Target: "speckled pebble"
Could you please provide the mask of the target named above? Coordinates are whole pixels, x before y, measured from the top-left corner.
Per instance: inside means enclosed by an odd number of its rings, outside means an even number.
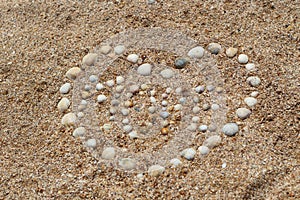
[[[192,148],[186,148],[188,149],[184,149],[180,154],[180,155],[188,160],[192,160],[194,157],[196,153],[196,151]]]
[[[65,114],[62,118],[61,123],[63,125],[69,126],[71,125],[75,125],[75,123],[77,119],[76,115],[73,113],[69,113]]]
[[[239,128],[237,124],[235,123],[228,123],[224,125],[222,129],[222,131],[225,135],[230,136],[234,136],[239,130]]]
[[[246,97],[244,100],[245,103],[250,107],[252,107],[256,105],[257,103],[257,99],[253,97]]]
[[[138,135],[136,131],[132,131],[127,135],[131,138],[129,139],[134,139],[138,138]]]
[[[60,88],[60,90],[59,90],[61,94],[65,94],[69,93],[69,92],[71,88],[71,84],[70,83],[67,83],[63,84]]]
[[[108,147],[104,149],[101,156],[103,159],[110,160],[114,158],[116,153],[114,148],[112,147]]]
[[[210,43],[207,48],[207,50],[213,54],[218,54],[221,50],[221,45],[217,43]]]
[[[143,76],[147,76],[151,75],[152,67],[152,65],[147,63],[140,65],[137,70],[138,74],[142,75]]]
[[[245,119],[249,117],[251,113],[251,111],[249,109],[245,108],[238,108],[236,112],[236,115],[241,119]]]
[[[204,50],[203,47],[198,46],[193,48],[188,52],[188,56],[192,58],[202,58],[204,54]]]
[[[238,57],[238,62],[242,64],[246,64],[248,61],[248,56],[244,54],[240,54]]]
[[[226,55],[230,58],[234,57],[237,53],[238,51],[238,49],[237,48],[229,47],[226,51]]]

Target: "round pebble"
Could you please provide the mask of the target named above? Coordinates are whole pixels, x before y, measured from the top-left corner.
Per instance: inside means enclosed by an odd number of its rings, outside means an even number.
[[[209,148],[206,146],[201,146],[198,148],[198,152],[199,151],[201,155],[207,155],[209,152]]]
[[[70,83],[67,83],[63,84],[60,88],[60,90],[59,90],[61,94],[65,94],[69,93],[69,92],[71,88],[71,84]]]
[[[152,114],[156,111],[156,109],[154,106],[150,106],[148,109],[149,113],[153,113]]]
[[[201,85],[203,86],[198,86],[195,88],[195,92],[200,93],[204,92],[205,88],[205,86]]]
[[[103,84],[99,83],[96,85],[96,90],[99,91],[105,88]]]
[[[251,92],[250,96],[253,97],[257,97],[259,93],[258,91],[254,91],[252,92]]]
[[[188,56],[192,58],[202,58],[204,54],[204,49],[202,47],[198,46],[193,48],[188,52]]]
[[[129,112],[129,110],[125,108],[121,109],[121,112],[123,116],[128,116]]]
[[[73,132],[73,136],[76,137],[81,137],[85,135],[86,131],[87,130],[83,127],[80,127],[76,128]]]
[[[95,75],[91,75],[89,78],[90,82],[92,82],[93,83],[98,81],[98,77]]]
[[[230,136],[234,136],[239,130],[239,128],[237,124],[235,123],[228,123],[224,125],[222,129],[222,131],[225,135]]]
[[[163,78],[168,79],[173,77],[174,73],[171,69],[165,69],[161,71],[160,74]]]
[[[105,131],[109,131],[111,128],[111,124],[107,123],[103,125],[103,128]]]
[[[129,120],[130,119],[126,118],[122,120],[123,125],[124,124],[128,124],[129,122]]]
[[[63,97],[59,102],[57,106],[57,107],[60,112],[64,112],[65,111],[69,108],[70,104],[70,102],[68,98]]]
[[[170,165],[171,163],[173,167],[176,167],[182,164],[182,162],[177,158],[172,159],[170,161]]]
[[[150,166],[148,170],[148,174],[151,176],[158,176],[164,172],[165,170],[166,169],[162,166],[158,165],[153,165],[151,166]]]
[[[82,70],[78,67],[74,67],[70,69],[66,72],[66,77],[70,79],[71,80],[75,80],[80,73],[81,71]]]
[[[185,97],[181,97],[179,100],[180,103],[183,104],[186,102],[186,98]]]
[[[168,104],[168,102],[164,100],[163,100],[161,104],[163,106],[167,106]]]
[[[135,168],[136,166],[136,161],[130,158],[124,158],[119,161],[119,165],[124,169],[127,170],[131,170]]]
[[[221,107],[217,104],[212,104],[211,107],[212,110],[215,111],[219,109]]]
[[[207,125],[200,125],[199,128],[200,131],[203,132],[207,131],[208,127]]]
[[[147,0],[147,3],[149,4],[153,4],[157,1],[155,0]]]
[[[121,76],[117,76],[116,78],[116,82],[118,85],[122,84],[125,80],[125,78]]]
[[[193,102],[195,103],[199,103],[200,102],[200,98],[196,96],[193,97]]]
[[[132,126],[130,125],[125,125],[123,128],[123,130],[127,133],[131,132],[132,130]]]
[[[236,112],[237,116],[241,119],[245,119],[249,117],[251,113],[251,111],[249,109],[245,108],[238,108]]]
[[[95,53],[89,53],[83,57],[82,63],[85,65],[90,66],[94,65],[95,61],[96,63],[97,57],[98,55]]]
[[[203,104],[202,109],[203,107],[204,112],[205,111],[209,110],[211,106],[208,104]]]
[[[212,136],[211,136],[204,141],[203,146],[205,146],[209,148],[213,148],[217,146],[221,143],[221,137],[218,135],[214,135]]]
[[[244,100],[245,103],[250,107],[252,107],[256,105],[257,103],[257,99],[253,97],[246,97]]]
[[[113,87],[115,84],[114,80],[108,80],[106,83],[107,86],[109,87]]]
[[[131,139],[135,139],[138,138],[138,135],[136,131],[132,131],[128,134]]]
[[[196,116],[195,116],[193,117],[192,118],[192,122],[197,123],[200,121],[200,117]]]
[[[188,63],[188,61],[187,60],[183,58],[178,58],[180,59],[176,59],[175,62],[175,68],[178,69],[183,69]]]
[[[206,89],[207,87],[207,91],[211,92],[212,91],[216,88],[212,85],[207,85]]]
[[[155,97],[151,96],[150,98],[150,102],[153,104],[157,103],[156,102],[156,101]]]
[[[248,77],[246,81],[247,81],[247,83],[254,87],[256,87],[260,85],[261,81],[259,77],[255,76],[251,76],[249,77]]]
[[[194,114],[198,114],[200,111],[201,110],[200,107],[196,106],[194,107],[193,107],[192,111]]]
[[[160,112],[160,116],[164,119],[168,118],[169,117],[169,113],[165,111],[161,111],[163,112]]]
[[[215,132],[217,130],[217,126],[215,124],[211,124],[208,126],[208,130],[211,132]]]
[[[131,85],[129,88],[129,92],[133,93],[133,94],[138,92],[139,90],[139,85]]]
[[[256,69],[255,68],[255,64],[251,63],[247,63],[249,64],[246,64],[245,68],[249,71]]]
[[[98,95],[97,99],[98,103],[101,103],[107,100],[107,97],[104,95]]]
[[[226,55],[230,58],[234,57],[237,53],[238,51],[238,49],[237,48],[229,47],[226,51]]]
[[[111,52],[112,48],[111,46],[105,45],[106,46],[101,46],[100,48],[100,52],[105,55],[106,55]]]
[[[181,153],[180,155],[187,159],[188,160],[192,160],[194,157],[196,153],[196,151],[192,148],[186,148],[188,149],[184,149]]]
[[[138,61],[139,56],[136,54],[131,54],[127,56],[127,60],[130,62],[135,63]]]
[[[176,111],[178,111],[182,110],[182,106],[183,108],[182,104],[176,104],[174,107],[175,112]]]
[[[246,64],[248,61],[248,56],[244,54],[240,54],[238,57],[238,62],[242,64]]]
[[[119,45],[115,47],[114,50],[115,54],[119,55],[124,53],[125,49],[125,46],[121,45]]]
[[[84,88],[85,91],[90,91],[92,88],[93,87],[89,85],[85,85]]]
[[[210,43],[207,48],[207,50],[213,54],[218,54],[221,50],[221,45],[217,43]]]
[[[65,114],[62,118],[61,123],[63,125],[69,126],[71,125],[75,125],[75,123],[77,119],[76,115],[73,113],[69,113]]]
[[[86,146],[91,148],[95,148],[96,146],[96,139],[88,139],[86,142]]]
[[[101,156],[103,159],[109,160],[114,158],[116,153],[115,154],[115,149],[112,147],[108,147],[104,149]]]
[[[142,75],[143,76],[149,76],[151,73],[152,69],[152,65],[147,63],[140,65],[137,70],[138,74]]]
[[[83,118],[84,117],[84,113],[82,112],[78,112],[77,115],[78,118]]]
[[[117,88],[115,89],[117,93],[121,93],[124,89],[124,86],[123,85],[119,85],[115,87]]]

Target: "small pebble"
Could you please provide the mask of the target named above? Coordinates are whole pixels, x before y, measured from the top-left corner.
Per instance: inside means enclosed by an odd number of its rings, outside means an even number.
[[[207,91],[211,92],[212,91],[216,88],[212,85],[207,85],[206,90],[207,88]]]
[[[188,160],[192,160],[194,157],[196,153],[196,151],[192,148],[189,148],[185,149],[179,154]]]
[[[179,99],[179,103],[184,104],[186,102],[186,98],[185,97],[182,97]]]
[[[215,111],[219,109],[221,107],[217,104],[212,104],[211,107],[212,110]]]
[[[183,69],[188,63],[188,61],[187,60],[183,58],[178,58],[180,59],[176,59],[175,62],[175,68],[178,69]]]
[[[158,176],[164,172],[165,170],[166,169],[162,166],[158,165],[153,165],[149,167],[148,172],[149,175],[154,177]]]
[[[237,116],[241,119],[245,119],[250,116],[251,112],[249,109],[245,108],[238,108],[236,112]]]
[[[161,111],[163,112],[160,112],[160,116],[164,119],[168,118],[169,117],[169,113],[165,111]]]
[[[120,103],[118,100],[114,99],[111,101],[111,105],[114,106],[118,106]]]
[[[124,53],[125,49],[125,46],[121,45],[117,46],[114,48],[114,50],[115,54],[119,55]]]
[[[65,111],[69,108],[70,104],[70,102],[68,98],[63,97],[59,102],[57,106],[57,107],[60,112],[64,112]]]
[[[163,106],[167,106],[168,104],[168,102],[164,100],[163,100],[161,104]]]
[[[182,105],[180,104],[176,104],[174,107],[175,112],[176,111],[178,111],[182,110]]]
[[[133,107],[133,102],[128,100],[126,102],[125,100],[124,106],[128,108],[131,107]]]
[[[85,91],[90,91],[92,88],[93,87],[89,85],[85,85],[84,88]]]
[[[208,128],[207,125],[200,125],[199,128],[200,131],[203,132],[207,131]]]
[[[202,47],[198,46],[196,47],[195,47],[188,52],[188,56],[194,58],[202,58],[204,54],[204,49]]]
[[[139,175],[138,173],[136,177],[138,178],[136,179],[143,179],[144,177],[144,176],[141,172]]]
[[[123,128],[123,130],[127,133],[131,132],[132,130],[132,126],[130,125],[125,125]]]
[[[206,111],[210,109],[210,105],[208,104],[203,104],[203,106],[202,107],[204,111]]]
[[[113,87],[115,84],[114,80],[108,80],[106,83],[107,86],[109,87]]]
[[[130,62],[135,63],[138,61],[139,56],[136,54],[131,54],[127,56],[127,60]]]
[[[70,69],[66,72],[66,77],[70,79],[71,80],[75,80],[80,73],[81,71],[82,70],[78,67],[74,67]]]
[[[192,111],[194,114],[198,114],[200,111],[201,110],[200,107],[196,106],[194,107],[193,107]]]
[[[78,118],[83,118],[84,117],[84,113],[82,112],[78,112],[77,115]]]
[[[190,131],[196,131],[197,129],[197,124],[196,123],[192,123],[186,128]]]
[[[105,88],[103,84],[99,83],[96,85],[96,90],[99,91]]]
[[[63,125],[69,126],[71,125],[75,125],[75,123],[77,119],[76,115],[73,113],[69,113],[65,114],[62,118],[61,123]]]
[[[155,90],[151,90],[150,93],[151,96],[153,96],[157,93],[156,92]]]
[[[254,91],[249,95],[252,97],[257,97],[259,93],[258,91]]]
[[[168,79],[173,77],[174,73],[171,69],[165,69],[161,71],[160,74],[163,78]]]
[[[152,65],[147,63],[140,65],[137,70],[138,74],[142,75],[143,76],[147,76],[151,75],[152,67]]]
[[[130,119],[126,118],[122,120],[123,125],[124,124],[128,124],[129,122],[129,120]]]
[[[100,52],[105,55],[106,55],[111,52],[112,48],[111,46],[105,45],[106,46],[101,46],[100,48]]]
[[[242,64],[246,64],[248,61],[248,56],[244,54],[240,54],[238,57],[238,62]]]
[[[217,43],[210,43],[207,48],[209,52],[211,52],[213,54],[217,55],[221,50],[221,45]]]
[[[172,92],[172,88],[168,87],[167,89],[166,87],[166,93],[169,94]]]
[[[141,86],[141,90],[145,90],[149,89],[149,86],[146,84],[142,84]]]
[[[128,134],[130,138],[130,139],[134,139],[138,138],[138,135],[136,131],[132,131]]]
[[[94,65],[95,61],[96,63],[97,57],[98,55],[95,53],[89,53],[83,57],[82,62],[84,65],[90,66]]]
[[[94,75],[91,75],[89,78],[90,82],[92,82],[93,83],[98,81],[98,76]]]
[[[217,126],[215,124],[211,124],[208,126],[208,130],[211,132],[215,132],[217,130]]]
[[[119,165],[124,169],[127,170],[131,170],[135,168],[136,166],[136,161],[130,158],[124,158],[119,161]]]
[[[239,130],[239,128],[237,124],[235,123],[228,123],[224,125],[222,129],[222,131],[225,135],[230,136],[234,136]]]
[[[111,107],[109,111],[111,115],[112,113],[112,115],[116,114],[117,110],[115,107]]]
[[[199,151],[201,155],[207,155],[209,152],[209,148],[206,146],[201,146],[198,148],[198,152]]]
[[[256,105],[257,103],[257,99],[253,97],[246,97],[244,100],[245,103],[250,107],[252,107]]]
[[[79,104],[78,109],[80,111],[82,111],[86,109],[87,105],[82,105],[84,104],[80,105]]]
[[[148,109],[149,113],[153,114],[156,110],[156,107],[152,106],[151,105]]]
[[[111,128],[111,124],[107,123],[102,126],[105,131],[109,131]]]
[[[156,101],[155,97],[151,96],[150,98],[150,102],[153,104],[157,103],[156,102]]]
[[[87,105],[89,103],[85,100],[81,100],[81,103],[79,104],[83,105]]]
[[[67,83],[63,84],[60,88],[60,90],[59,90],[61,94],[65,94],[69,93],[69,92],[71,88],[71,84],[70,83]]]
[[[234,57],[237,53],[238,51],[238,49],[237,48],[229,47],[226,51],[226,55],[230,58]]]
[[[225,163],[223,163],[222,166],[223,169],[226,168],[227,164]]]
[[[101,103],[107,100],[107,97],[104,95],[98,95],[97,99],[98,103]]]
[[[125,78],[121,76],[117,76],[116,78],[116,82],[118,85],[122,84],[125,80]]]
[[[172,159],[170,161],[170,165],[171,163],[173,167],[176,167],[182,164],[182,162],[177,158]]]
[[[221,87],[217,87],[216,90],[217,93],[222,93],[223,92],[223,88]]]
[[[202,86],[198,86],[195,88],[195,92],[200,93],[204,92],[205,88],[205,86],[201,85]]]
[[[196,116],[195,116],[193,117],[192,118],[192,122],[197,123],[200,121],[200,117]]]
[[[131,85],[129,88],[129,92],[133,93],[134,94],[138,92],[139,90],[139,85]]]
[[[129,110],[125,108],[121,109],[121,114],[124,116],[128,116],[129,114]]]
[[[251,76],[247,78],[246,82],[252,86],[255,87],[259,86],[261,82],[260,78],[256,76]]]
[[[161,132],[162,135],[167,135],[169,133],[169,129],[165,127],[168,126],[169,123],[168,122],[165,124],[163,124],[164,128],[162,128],[160,132]],[[164,121],[164,123],[165,123],[165,122]]]
[[[209,148],[213,148],[217,146],[221,143],[221,137],[218,135],[214,135],[212,136],[211,136],[204,141],[203,146],[205,146]]]
[[[162,98],[164,98],[164,99],[168,97],[168,94],[164,93],[162,94]]]
[[[76,128],[73,132],[73,136],[76,137],[81,137],[85,135],[86,131],[87,130],[83,127],[80,127]]]
[[[109,121],[115,121],[115,116],[110,116],[109,119]]]
[[[149,4],[153,4],[157,1],[155,0],[147,0],[147,3]]]
[[[200,98],[196,96],[193,97],[193,102],[195,103],[199,103],[200,102]]]
[[[81,93],[81,97],[84,99],[89,99],[87,98],[91,97],[92,94],[90,92],[86,91],[82,91]]]
[[[108,147],[104,149],[101,156],[103,159],[109,160],[114,158],[116,153],[114,148],[112,147]]]
[[[124,89],[124,86],[123,85],[119,85],[115,87],[117,88],[115,89],[117,93],[121,93]]]
[[[96,146],[96,139],[90,139],[86,141],[86,146],[91,148],[95,148]]]
[[[249,64],[246,64],[245,68],[249,71],[256,69],[255,68],[255,64],[251,63],[247,63]]]

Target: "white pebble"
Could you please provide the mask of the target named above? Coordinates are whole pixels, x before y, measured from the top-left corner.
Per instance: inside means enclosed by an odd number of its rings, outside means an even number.
[[[209,148],[206,146],[201,146],[198,148],[198,152],[199,151],[201,155],[207,155],[209,152]]]
[[[115,83],[114,80],[108,80],[106,83],[107,86],[112,87],[113,87]]]
[[[96,90],[99,91],[105,88],[103,84],[99,83],[96,85]]]
[[[120,103],[118,100],[114,99],[111,101],[111,105],[114,106],[118,106]]]
[[[148,170],[148,174],[151,176],[158,176],[164,172],[165,170],[166,169],[162,166],[158,165],[153,165],[151,166],[150,166]]]
[[[121,45],[119,45],[115,47],[114,50],[115,54],[119,55],[124,53],[125,49],[125,46]]]
[[[109,131],[111,128],[111,124],[107,123],[102,126],[105,131]]]
[[[130,139],[134,139],[138,138],[138,135],[136,131],[132,131],[128,134],[130,138]]]
[[[238,62],[242,64],[246,64],[248,61],[248,56],[244,54],[240,54],[238,57]]]
[[[85,91],[90,91],[92,88],[93,87],[89,85],[85,85],[84,88]]]
[[[186,98],[185,97],[181,97],[179,100],[180,103],[183,104],[186,102]]]
[[[135,63],[138,61],[139,56],[136,54],[131,54],[127,56],[127,60],[130,62]]]
[[[222,166],[222,168],[226,168],[227,164],[225,163],[223,163]]]
[[[57,106],[57,107],[60,112],[64,112],[65,111],[69,108],[70,104],[70,102],[68,98],[63,97],[59,102]]]
[[[256,69],[255,68],[255,64],[253,63],[250,63],[246,64],[245,68],[249,71]]]
[[[212,136],[211,136],[204,141],[203,146],[205,146],[209,148],[213,148],[217,146],[221,143],[221,137],[218,135],[214,135]]]
[[[130,125],[125,125],[123,128],[123,130],[127,133],[131,132],[132,130],[132,126]]]
[[[151,96],[150,98],[150,102],[153,104],[157,103],[156,102],[156,101],[155,97]]]
[[[83,127],[80,127],[76,128],[73,132],[73,136],[76,137],[81,137],[85,135],[86,131],[87,130]]]
[[[82,70],[78,67],[74,67],[70,69],[66,72],[67,79],[68,78],[71,80],[75,80],[80,73],[81,71]]]
[[[62,94],[66,94],[70,91],[71,87],[71,84],[70,83],[67,83],[63,84],[60,88],[60,93]]]
[[[194,114],[198,114],[200,111],[201,110],[200,107],[196,106],[195,107],[194,106],[192,110]]]
[[[210,109],[210,105],[208,104],[203,104],[203,106],[202,107],[204,111],[206,111]]]
[[[254,91],[249,95],[252,97],[257,97],[259,93],[258,91]]]
[[[97,99],[98,103],[101,103],[107,100],[107,97],[104,95],[98,95]]]
[[[138,74],[142,75],[143,76],[149,76],[151,73],[152,69],[152,65],[147,63],[140,65],[137,70]]]
[[[176,111],[178,111],[182,110],[182,107],[184,107],[180,104],[176,104],[174,107],[175,112]]]
[[[169,69],[165,69],[161,71],[160,74],[163,78],[167,79],[172,78],[174,74],[173,70]]]
[[[207,131],[208,128],[207,125],[200,125],[199,128],[200,131],[203,132]]]
[[[101,53],[106,55],[111,52],[112,48],[111,46],[107,45],[103,46],[102,47],[101,45],[100,50]]]
[[[168,118],[169,117],[169,113],[165,111],[161,111],[163,112],[160,112],[160,116],[164,119]]]
[[[204,49],[202,47],[198,46],[196,47],[195,47],[188,52],[188,56],[194,58],[202,58],[204,54]]]
[[[245,103],[250,107],[252,107],[256,105],[257,103],[257,99],[253,97],[246,97],[244,100]]]
[[[110,116],[109,119],[109,121],[115,121],[115,116]]]
[[[195,88],[195,92],[200,93],[204,92],[205,88],[205,86],[201,85],[202,86],[198,86]]]
[[[216,88],[212,85],[207,85],[206,87],[207,91],[211,92],[212,91]]]
[[[156,110],[156,107],[152,106],[151,105],[148,109],[149,113],[153,114]]]
[[[210,43],[207,48],[207,50],[211,52],[213,54],[218,54],[221,50],[221,45],[217,43]]]
[[[173,91],[172,90],[169,86],[167,89],[166,87],[166,93],[169,94]]]
[[[86,146],[91,148],[95,148],[96,146],[96,139],[90,139],[86,141]]]
[[[109,111],[111,115],[112,113],[112,115],[116,114],[117,110],[116,108],[112,107],[111,107]]]
[[[121,76],[117,76],[116,78],[116,82],[118,85],[122,84],[125,80],[125,78]]]
[[[168,94],[164,93],[162,94],[162,98],[164,98],[164,99],[168,97]]]
[[[139,179],[143,179],[144,177],[145,176],[141,173],[139,173],[139,175],[138,173],[136,177]]]
[[[192,122],[197,123],[200,121],[200,117],[196,116],[195,116],[193,117],[192,118]]]
[[[90,82],[92,82],[93,83],[98,81],[98,76],[94,75],[91,75],[89,78]]]
[[[149,87],[147,84],[141,84],[141,90],[147,90]]]
[[[108,147],[104,149],[101,156],[103,159],[109,160],[114,158],[116,153],[114,148],[112,147]]]
[[[139,91],[139,85],[134,85],[136,84],[132,85],[129,87],[129,92],[133,93],[133,94]]]
[[[239,130],[239,128],[237,124],[235,123],[228,123],[224,125],[222,129],[222,131],[225,135],[230,136],[234,136]]]
[[[260,85],[261,81],[259,77],[255,76],[251,76],[249,77],[248,77],[246,81],[247,81],[247,83],[254,87],[256,87]]]
[[[182,92],[182,88],[180,87],[179,87],[175,89],[175,91],[178,95],[179,94]]]
[[[176,167],[182,164],[182,162],[177,158],[173,158],[175,159],[171,159],[170,162],[174,168],[175,167]]]
[[[168,104],[168,102],[164,100],[163,100],[161,104],[163,105],[161,106],[167,106]]]
[[[245,108],[238,108],[236,112],[237,116],[242,119],[245,119],[250,116],[251,112],[249,109]]]
[[[211,107],[211,109],[215,111],[219,109],[221,107],[217,104],[212,104]]]
[[[124,86],[123,85],[120,85],[116,86],[116,91],[117,93],[121,93],[124,89]]]
[[[123,125],[124,124],[128,124],[129,122],[129,120],[130,119],[126,118],[122,120]]]
[[[84,64],[88,66],[94,65],[95,61],[96,63],[97,57],[98,55],[95,53],[89,53],[83,57],[82,62]]]
[[[123,108],[122,110],[121,108],[121,113],[123,116],[127,116],[129,114],[129,110],[125,108]]]
[[[151,96],[153,96],[157,93],[156,92],[155,90],[151,90],[150,93]]]
[[[189,148],[185,149],[179,154],[188,160],[192,160],[194,157],[196,153],[196,151],[192,148]]]
[[[200,98],[196,96],[193,97],[193,102],[195,103],[199,103],[200,102]]]
[[[77,119],[76,115],[73,113],[68,113],[64,115],[61,121],[61,124],[64,125],[68,126],[71,125],[75,125],[75,123]]]
[[[119,161],[119,165],[124,169],[127,170],[131,170],[135,168],[136,166],[136,161],[130,158],[124,158]]]

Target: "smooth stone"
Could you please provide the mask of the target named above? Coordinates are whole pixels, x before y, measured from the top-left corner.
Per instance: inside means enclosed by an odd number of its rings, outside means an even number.
[[[175,68],[178,69],[182,69],[188,64],[188,60],[187,60],[183,58],[178,58],[180,59],[176,59],[175,62]]]
[[[179,154],[188,160],[192,160],[194,157],[196,153],[196,151],[192,148],[189,148],[185,149]]]
[[[82,105],[84,104],[78,106],[78,110],[81,111],[85,110],[87,107],[87,105]]]
[[[250,63],[246,64],[245,68],[249,71],[256,69],[255,68],[255,64],[253,63]]]
[[[97,139],[88,139],[86,142],[86,146],[91,148],[95,148],[97,143],[96,140]]]
[[[196,131],[197,129],[197,124],[196,123],[192,123],[186,128],[190,131]]]
[[[238,57],[238,62],[241,64],[246,64],[248,61],[249,60],[247,55],[243,54],[240,54]]]
[[[84,88],[85,91],[90,91],[92,88],[93,87],[89,85],[85,85]]]
[[[111,124],[107,123],[102,126],[105,131],[109,131],[111,128]]]
[[[192,118],[192,122],[197,123],[200,121],[200,117],[196,116],[195,116],[193,117]]]
[[[96,63],[97,57],[98,55],[95,53],[89,53],[83,57],[82,62],[84,64],[88,66],[90,66],[94,65],[95,61]]]
[[[150,166],[148,170],[148,174],[151,176],[155,176],[154,177],[158,176],[164,172],[165,170],[166,169],[162,166],[158,165],[153,165],[151,166]]]
[[[109,111],[111,115],[112,113],[112,115],[116,114],[117,110],[115,107],[111,107]]]
[[[141,84],[141,90],[145,90],[149,89],[149,86],[146,84]]]
[[[129,92],[133,93],[134,94],[138,92],[140,87],[138,86],[140,85],[131,85],[129,88]]]
[[[135,168],[136,166],[136,161],[130,158],[124,158],[119,161],[119,165],[124,169],[127,170],[131,170]]]
[[[194,90],[196,91],[194,92],[200,93],[204,92],[205,88],[205,86],[201,85],[202,86],[197,86]]]
[[[246,82],[252,86],[255,87],[259,86],[261,82],[260,78],[256,76],[251,76],[247,78]]]
[[[92,94],[90,92],[86,91],[82,91],[81,93],[81,97],[84,99],[89,99],[87,98],[91,97]]]
[[[117,93],[121,93],[124,89],[124,86],[123,85],[119,85],[115,87],[117,88],[115,89]]]
[[[168,87],[167,89],[166,87],[166,93],[169,94],[172,92],[172,88]]]
[[[138,173],[140,174],[137,174],[136,178],[137,176],[137,179],[141,179],[140,180],[144,178],[144,175],[142,173]]]
[[[115,84],[114,80],[108,80],[106,83],[107,86],[109,87],[113,87]]]
[[[194,107],[193,107],[192,111],[194,114],[198,114],[200,111],[201,110],[200,107],[196,106]]]
[[[148,109],[149,113],[153,114],[156,110],[156,107],[152,106],[151,105]]]
[[[94,75],[92,75],[89,77],[89,81],[93,83],[98,81],[98,76]]]
[[[204,111],[206,111],[210,109],[212,107],[208,104],[203,104],[202,108],[203,108]]]
[[[153,4],[157,1],[155,0],[147,0],[147,3],[149,4]]]
[[[96,90],[99,91],[105,88],[105,86],[103,84],[99,83],[96,85]]]
[[[249,109],[245,108],[238,108],[236,112],[236,115],[241,119],[245,119],[250,116],[251,112]]]
[[[199,128],[200,131],[203,132],[207,131],[208,127],[207,125],[200,125]]]
[[[257,97],[259,93],[258,91],[254,91],[252,92],[251,92],[250,96],[253,97]]]
[[[125,108],[121,109],[121,114],[124,116],[128,116],[129,114],[129,110]]]
[[[87,105],[89,103],[85,100],[83,100],[79,103],[82,105]]]
[[[115,116],[110,116],[109,119],[109,121],[115,121]]]
[[[200,102],[200,98],[196,96],[193,97],[193,102],[195,103],[199,103]]]
[[[139,57],[137,54],[131,54],[127,56],[127,60],[130,62],[135,63],[138,61]]]
[[[162,98],[164,98],[164,99],[168,97],[168,94],[164,93],[162,94]]]
[[[206,90],[207,88],[207,91],[211,92],[212,91],[216,88],[212,85],[207,85]]]
[[[108,147],[104,149],[102,153],[101,157],[106,160],[110,160],[114,158],[116,153],[114,148],[112,147]]]
[[[178,111],[182,110],[182,106],[183,108],[182,104],[176,104],[174,107],[175,112],[176,111]]]
[[[208,126],[208,130],[211,132],[215,132],[217,130],[217,126],[215,124],[211,124]]]
[[[72,113],[68,113],[66,114],[62,117],[61,124],[64,125],[68,126],[73,125],[75,125],[75,123],[77,119],[76,114]]]
[[[62,112],[66,111],[69,107],[70,106],[70,102],[68,98],[64,97],[59,101],[59,102],[57,106],[58,110],[61,112]]]
[[[125,80],[125,78],[121,76],[117,76],[116,78],[116,82],[118,85],[122,84]]]
[[[211,107],[212,110],[215,111],[219,109],[221,107],[217,104],[212,104]]]
[[[222,131],[225,135],[230,136],[234,136],[239,130],[239,128],[237,124],[235,123],[228,123],[224,125],[222,129]]]
[[[179,99],[179,103],[184,104],[186,102],[186,98],[185,97],[182,97]]]
[[[157,103],[156,102],[156,101],[155,97],[151,96],[150,98],[150,102],[153,104]]]
[[[123,125],[124,124],[128,124],[129,122],[129,120],[130,119],[126,118],[122,120]]]
[[[70,83],[67,83],[63,84],[60,88],[60,90],[59,90],[61,94],[65,94],[69,93],[69,92],[71,88],[71,84]]]
[[[252,107],[256,105],[257,103],[257,99],[253,97],[246,97],[244,100],[245,103],[250,107]]]
[[[207,50],[213,54],[217,55],[221,50],[221,45],[217,43],[210,43],[207,48]]]
[[[181,160],[177,159],[179,158],[175,158],[170,160],[170,165],[171,163],[173,167],[176,167],[182,164]]]
[[[173,77],[174,73],[171,69],[165,69],[161,71],[160,74],[163,78],[168,79]]]
[[[97,99],[98,103],[102,103],[107,100],[107,97],[104,95],[98,95]]]
[[[81,71],[82,70],[78,67],[73,67],[66,72],[66,77],[70,79],[71,80],[75,80],[80,73]]]
[[[132,131],[128,134],[130,138],[130,139],[134,139],[138,138],[138,135],[136,131]]]
[[[80,127],[76,128],[73,132],[73,136],[76,137],[81,137],[85,135],[86,131],[87,130],[83,127]]]
[[[119,45],[115,47],[114,50],[114,51],[116,55],[120,55],[124,53],[125,51],[125,46],[121,45]]]
[[[203,47],[198,46],[193,48],[188,52],[188,56],[192,58],[202,58],[204,54],[204,50]]]
[[[137,70],[138,74],[142,75],[143,76],[147,76],[151,75],[152,67],[152,65],[147,63],[140,65]]]
[[[234,57],[237,53],[238,51],[238,49],[237,48],[229,47],[226,51],[226,55],[230,58]]]
[[[114,106],[118,106],[120,103],[118,100],[114,99],[111,101],[111,105]]]
[[[127,133],[131,132],[132,130],[132,126],[130,125],[125,125],[123,128],[123,130]]]
[[[216,90],[217,93],[222,93],[223,92],[223,88],[221,87],[217,87]]]
[[[162,111],[161,113],[160,111],[160,116],[164,119],[168,118],[169,117],[169,113],[166,111]]]
[[[208,147],[206,146],[201,146],[198,148],[198,152],[199,151],[201,155],[207,155],[209,152],[210,151]]]
[[[167,106],[168,104],[168,102],[164,100],[161,102],[162,107],[163,106]]]
[[[82,112],[78,112],[77,115],[77,117],[81,119],[82,118],[84,117],[84,113]]]
[[[111,46],[107,45],[103,46],[100,47],[100,52],[105,55],[106,55],[111,52],[112,48]]]
[[[221,137],[218,135],[214,135],[212,136],[211,136],[204,141],[202,146],[205,146],[209,148],[213,148],[217,146],[221,143]]]

